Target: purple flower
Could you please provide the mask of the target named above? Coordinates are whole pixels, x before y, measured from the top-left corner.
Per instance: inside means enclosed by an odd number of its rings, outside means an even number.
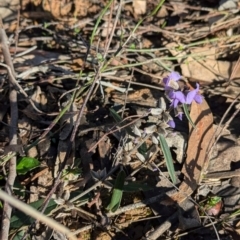
[[[196,89],[192,90],[187,93],[186,99],[185,103],[186,101],[186,104],[191,104],[194,99],[198,104],[202,103],[203,99],[203,96],[198,93],[199,91],[199,85],[200,84],[196,83]]]
[[[183,93],[180,91],[176,91],[170,90],[172,91],[169,91],[167,95],[168,95],[168,96],[172,101],[171,105],[169,106],[176,108],[179,103],[185,103],[186,101],[185,102],[185,97]]]
[[[175,128],[175,122],[173,120],[169,120],[167,123],[171,128]]]
[[[175,83],[180,79],[181,79],[181,75],[177,72],[174,72],[174,71],[170,73],[167,77],[163,78],[163,82],[165,86],[165,90],[176,89],[180,88],[179,87],[178,84]]]

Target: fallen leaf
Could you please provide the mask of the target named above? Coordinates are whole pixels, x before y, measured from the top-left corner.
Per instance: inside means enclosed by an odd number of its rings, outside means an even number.
[[[65,16],[69,14],[72,8],[72,4],[73,4],[71,1],[67,0],[63,1],[53,0],[51,1],[43,1],[43,2],[42,6],[44,10],[49,12],[56,18],[60,18],[61,16]]]
[[[189,138],[187,152],[187,158],[183,167],[182,172],[184,175],[184,180],[181,184],[179,188],[179,192],[175,193],[172,197],[172,199],[179,203],[183,202],[183,201],[195,191],[201,179],[201,173],[205,171],[208,165],[209,159],[207,158],[207,154],[208,148],[211,144],[213,133],[213,117],[210,108],[205,100],[200,104],[195,103],[197,102],[193,102],[191,107],[190,116],[196,127],[195,130],[190,123],[189,126]]]
[[[110,35],[112,31],[114,26],[113,23],[109,22],[111,23],[105,22],[104,22],[102,26],[103,29],[101,35],[102,37],[106,37]]]
[[[10,0],[12,1],[6,0],[1,0],[0,5],[0,16],[2,19],[6,18],[11,15],[14,16],[14,14],[17,18],[17,11],[19,4],[20,6],[20,1],[18,0]]]
[[[146,0],[133,0],[133,4],[132,4],[134,11],[135,14],[138,15],[145,14],[146,12],[146,4],[147,6],[146,2],[147,4]]]
[[[202,47],[191,49],[191,54],[181,48],[181,45],[173,43],[170,43],[166,45],[170,50],[173,56],[177,57],[178,61],[181,65],[182,74],[184,77],[191,78],[192,81],[196,80],[200,82],[207,83],[211,83],[214,81],[222,81],[229,78],[233,68],[234,68],[235,62],[232,62],[217,60],[218,56],[218,49],[215,47]],[[236,70],[235,77],[237,80],[240,76],[240,69]]]

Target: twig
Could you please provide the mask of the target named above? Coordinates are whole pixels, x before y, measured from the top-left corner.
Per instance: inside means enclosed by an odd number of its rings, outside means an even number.
[[[54,220],[42,214],[33,208],[24,203],[19,200],[16,199],[4,192],[5,191],[0,190],[0,199],[1,199],[17,208],[28,215],[46,224],[50,227],[58,232],[60,232],[67,235],[70,238],[68,239],[76,240],[78,240],[77,239],[71,231],[67,228],[61,224],[60,224]],[[9,239],[7,235],[7,238],[5,238],[1,237],[2,240]],[[3,227],[2,225],[2,230],[4,230]]]
[[[166,221],[157,228],[149,235],[147,239],[152,240],[158,239],[159,237],[163,235],[164,232],[168,230],[177,219],[178,215],[177,211],[176,213],[175,213],[169,217]]]
[[[5,31],[3,27],[2,19],[0,17],[0,39],[2,50],[6,64],[8,65],[9,83],[10,90],[9,97],[11,112],[10,126],[11,125],[9,132],[9,141],[10,139],[9,145],[16,145],[17,143],[17,131],[18,113],[17,96],[17,92],[14,88],[14,83],[13,85],[14,78],[14,74],[15,76],[13,65],[10,54],[9,50],[7,37]],[[1,239],[8,239],[9,234],[10,222],[12,212],[12,208],[7,201],[4,202],[2,220]],[[6,193],[10,196],[12,196],[12,190],[13,186],[16,176],[16,156],[14,156],[10,159],[9,164],[9,172],[5,188]],[[12,74],[9,73],[11,72]]]
[[[135,210],[133,209],[143,208],[153,203],[157,202],[162,198],[167,195],[172,195],[170,194],[174,192],[171,190],[167,192],[163,192],[158,195],[145,200],[140,202],[131,204],[118,209],[117,211],[113,212],[111,212],[107,213],[107,217],[112,217],[118,215],[119,215],[126,212],[126,211]],[[95,226],[92,225],[88,225],[80,229],[73,233],[77,234],[84,231],[91,229],[91,228]]]
[[[15,39],[15,47],[14,56],[15,56],[17,52],[17,48],[19,36],[19,32],[20,18],[20,4],[18,7],[17,22],[16,34]]]
[[[32,99],[29,98],[27,94],[20,85],[15,78],[14,74],[15,75],[14,71],[12,71],[12,68],[5,64],[0,63],[0,66],[2,66],[6,68],[7,68],[9,77],[9,81],[10,81],[12,86],[18,89],[18,91],[24,95],[29,101],[34,109],[38,112],[42,114],[44,114],[44,112],[43,112],[36,107]],[[10,52],[9,55],[10,57]],[[10,58],[11,60],[11,57]]]

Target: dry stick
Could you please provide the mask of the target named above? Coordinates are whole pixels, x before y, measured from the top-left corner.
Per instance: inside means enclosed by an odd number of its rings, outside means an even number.
[[[131,77],[129,83],[128,81],[128,85],[125,93],[124,99],[123,110],[121,115],[122,119],[124,117],[124,113],[126,108],[127,100],[128,95],[132,80],[134,71],[133,69],[131,72]]]
[[[107,52],[107,48],[108,50],[109,46],[111,40],[110,41],[109,38],[109,30],[111,23],[113,14],[114,0],[111,5],[110,12],[108,20],[107,31],[106,36],[104,49],[104,53],[103,58],[106,58]],[[114,33],[115,28],[113,27],[111,31],[111,35],[110,39],[111,39],[112,35],[113,31]]]
[[[17,199],[13,198],[15,197],[10,196],[6,193],[4,191],[0,190],[0,199],[1,199],[8,203],[17,208],[21,211],[34,218],[37,219],[58,232],[60,232],[64,234],[66,234],[69,239],[75,240],[77,239],[71,231],[67,228],[61,224],[60,224],[54,220],[40,213],[35,209]],[[9,239],[7,235],[6,238],[3,238],[3,236],[1,236],[1,240]],[[4,230],[2,225],[2,231]]]
[[[18,9],[17,20],[17,27],[15,33],[16,33],[15,40],[15,48],[14,55],[15,57],[17,52],[17,48],[19,37],[19,32],[20,18],[20,6],[19,4],[17,11]]]
[[[27,94],[16,80],[14,74],[15,76],[15,74],[9,66],[5,64],[0,63],[0,66],[2,66],[6,68],[7,68],[9,77],[9,80],[14,87],[18,89],[18,91],[24,95],[29,101],[34,109],[38,112],[42,114],[46,114],[45,113],[38,109],[35,105],[34,101],[30,98],[29,98]],[[4,55],[4,50],[3,53]]]
[[[105,59],[107,55],[109,48],[110,45],[114,34],[115,28],[116,30],[117,23],[121,12],[122,6],[123,5],[122,0],[120,0],[119,6],[118,9],[114,23],[113,28],[112,26],[111,34],[109,38],[109,40],[105,46],[103,57]],[[113,8],[112,10],[114,3],[113,5],[114,1],[112,4],[110,18],[110,22],[111,20],[112,16],[112,12]]]
[[[125,211],[129,211],[140,208],[143,208],[149,205],[159,201],[159,200],[167,195],[169,196],[175,191],[171,190],[167,192],[163,192],[158,195],[142,201],[137,203],[135,203],[125,206],[121,208],[120,208],[114,212],[111,212],[107,213],[107,217],[113,217],[121,214],[127,212]],[[91,225],[88,225],[88,226],[81,228],[73,233],[75,234],[75,235],[81,232],[86,231],[86,229],[90,229],[95,226]]]
[[[17,129],[18,113],[17,96],[17,92],[14,88],[14,78],[13,73],[15,76],[13,65],[10,54],[7,42],[7,37],[4,29],[3,26],[2,20],[0,18],[0,38],[1,46],[5,61],[8,66],[9,81],[10,91],[9,97],[11,110],[11,115],[9,135],[10,142],[9,145],[16,145],[17,143]],[[12,212],[12,208],[6,200],[4,203],[3,210],[1,231],[1,235],[0,236],[2,240],[7,239],[8,239],[10,226],[10,221]],[[16,176],[16,156],[14,156],[10,159],[9,164],[9,172],[7,180],[5,187],[5,191],[7,192],[9,196],[12,196],[12,189]],[[11,72],[12,74],[9,73]]]

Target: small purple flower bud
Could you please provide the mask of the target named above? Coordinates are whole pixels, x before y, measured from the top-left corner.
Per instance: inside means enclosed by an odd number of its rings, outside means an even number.
[[[196,87],[196,89],[192,90],[187,93],[186,100],[186,104],[191,104],[194,99],[198,104],[202,103],[203,99],[203,96],[198,93],[199,91],[199,85],[197,82]]]
[[[167,123],[171,128],[175,128],[175,122],[173,120],[169,120]]]

